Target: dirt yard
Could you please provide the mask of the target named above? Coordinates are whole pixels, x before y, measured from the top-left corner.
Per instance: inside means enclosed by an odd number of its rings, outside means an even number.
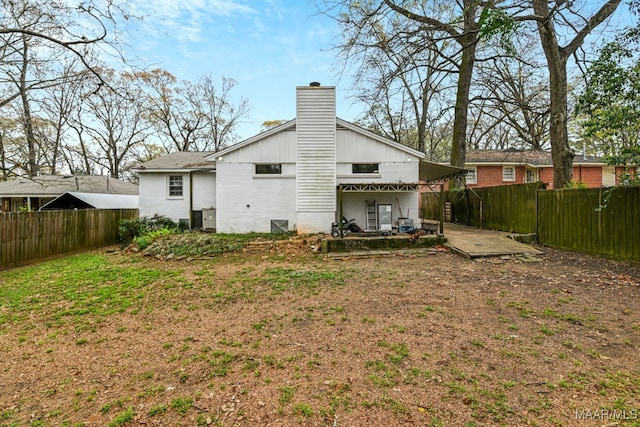
[[[286,243],[256,245],[240,253],[194,259],[158,259],[127,251],[103,250],[0,273],[0,426],[562,426],[640,425],[640,266],[544,248],[538,262],[523,262],[517,258],[466,260],[441,248],[378,257],[334,259],[313,253],[310,242],[298,240]]]

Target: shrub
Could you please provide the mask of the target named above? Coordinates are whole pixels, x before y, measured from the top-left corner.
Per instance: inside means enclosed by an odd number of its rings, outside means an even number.
[[[178,224],[168,217],[156,214],[152,217],[145,217],[128,220],[121,220],[119,223],[119,235],[120,241],[124,244],[129,244],[137,238],[145,235],[151,232],[161,230],[167,230],[171,232],[182,231],[187,228],[182,224]]]

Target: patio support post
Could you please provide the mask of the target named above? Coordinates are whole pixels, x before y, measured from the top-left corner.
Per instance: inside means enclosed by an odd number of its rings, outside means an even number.
[[[342,220],[343,212],[343,188],[342,184],[339,184],[338,189],[338,222],[340,237],[342,238],[344,237],[343,230],[343,224]]]
[[[444,235],[444,218],[445,210],[444,212],[445,207],[444,192],[444,183],[440,183],[440,215],[439,230],[439,234],[440,236]]]

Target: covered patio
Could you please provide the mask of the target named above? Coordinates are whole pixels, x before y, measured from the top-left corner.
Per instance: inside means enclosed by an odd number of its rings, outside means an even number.
[[[344,220],[337,222],[337,236],[342,238],[346,236],[345,229],[352,219],[362,231],[355,234],[363,238],[372,238],[378,236],[386,237],[404,232],[413,233],[426,227],[429,232],[436,231],[433,223],[423,222],[420,213],[414,206],[419,206],[420,190],[425,186],[439,185],[442,192],[445,180],[457,177],[465,174],[467,170],[426,161],[420,161],[419,168],[419,182],[369,183],[340,183],[337,187],[337,217]],[[443,235],[443,220],[437,227],[437,234]]]

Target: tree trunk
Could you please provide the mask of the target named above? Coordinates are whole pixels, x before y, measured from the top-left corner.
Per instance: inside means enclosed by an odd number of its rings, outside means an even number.
[[[567,60],[582,44],[586,36],[612,14],[617,8],[622,0],[608,0],[590,19],[586,21],[584,26],[564,48],[559,46],[553,21],[547,0],[533,0],[532,4],[537,20],[537,26],[541,42],[548,64],[550,83],[550,138],[554,170],[553,186],[557,189],[563,188],[572,180],[572,174],[574,151],[569,147],[567,124],[568,120],[567,99],[567,75],[566,66]]]
[[[566,61],[559,63],[549,62],[550,78],[550,130],[549,134],[551,142],[551,150],[554,168],[553,189],[560,189],[566,187],[572,179],[573,159],[575,154],[569,145],[567,124],[568,120],[567,95],[567,84]]]
[[[452,139],[451,166],[464,167],[466,158],[466,141],[468,117],[469,97],[475,59],[475,41],[469,45],[464,47],[459,72],[455,107],[453,129]]]
[[[477,1],[464,0],[464,32],[457,40],[460,44],[462,48],[462,56],[459,70],[452,136],[451,165],[457,167],[464,168],[466,160],[467,130],[470,91],[473,74],[478,36],[476,19]],[[461,183],[460,179],[450,181],[450,187],[459,187]]]
[[[22,61],[20,73],[20,85],[19,90],[22,102],[23,112],[23,123],[27,145],[28,158],[27,173],[29,177],[35,177],[38,173],[38,165],[36,159],[36,139],[34,134],[26,80],[27,76],[27,70],[29,61],[28,56],[28,39],[26,35],[23,35],[22,39],[23,43],[22,56]]]

